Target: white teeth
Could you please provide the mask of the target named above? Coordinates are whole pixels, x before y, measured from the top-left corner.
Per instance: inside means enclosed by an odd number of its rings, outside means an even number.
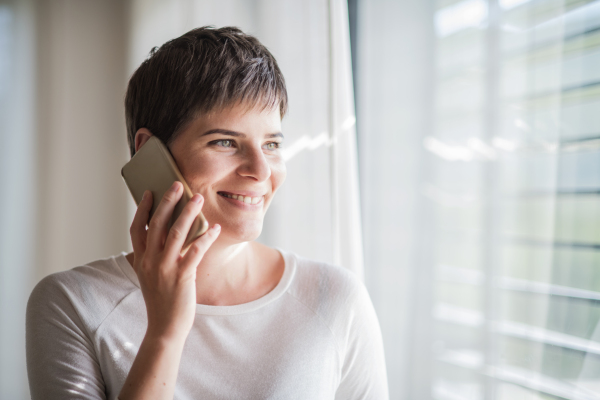
[[[250,204],[254,205],[259,203],[262,199],[263,198],[262,196],[258,197],[254,197],[239,195],[234,194],[222,193],[225,197],[231,198],[245,203],[246,204]]]

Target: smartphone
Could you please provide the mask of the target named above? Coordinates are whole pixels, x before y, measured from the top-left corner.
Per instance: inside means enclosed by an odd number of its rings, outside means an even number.
[[[176,181],[180,181],[184,188],[182,197],[175,207],[167,228],[170,228],[180,215],[184,207],[191,199],[193,194],[183,177],[167,147],[157,137],[151,136],[134,155],[128,163],[123,166],[121,174],[135,202],[138,206],[145,190],[151,190],[153,197],[153,203],[149,218],[151,219],[164,194],[172,185]],[[190,229],[183,248],[185,249],[198,237],[205,233],[208,229],[208,222],[202,213],[199,212]]]

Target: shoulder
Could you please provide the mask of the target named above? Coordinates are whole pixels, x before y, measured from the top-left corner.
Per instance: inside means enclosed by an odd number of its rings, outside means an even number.
[[[300,294],[314,293],[316,289],[326,289],[330,296],[337,297],[342,297],[354,295],[364,290],[364,286],[356,274],[342,267],[324,262],[309,259],[293,254],[292,257],[295,261],[296,267],[296,275],[294,289]]]
[[[360,398],[365,399],[388,399],[387,380],[382,338],[378,320],[367,290],[361,280],[353,273],[341,267],[296,256],[291,256],[295,261],[296,268],[294,281],[290,288],[289,293],[307,306],[327,324],[334,336],[340,350],[341,368],[341,380],[336,392],[336,399]]]
[[[371,300],[364,285],[357,275],[342,267],[323,262],[312,260],[292,254],[289,257],[295,261],[295,277],[288,291],[290,294],[325,320],[330,326],[342,325],[352,319],[352,316],[366,308],[372,308]]]
[[[112,311],[121,299],[137,289],[134,283],[129,279],[116,259],[123,256],[115,256],[87,263],[69,270],[51,274],[42,279],[34,288],[29,298],[27,309],[28,315],[40,314],[47,318],[51,316],[68,316],[77,317],[86,327],[93,330],[100,324],[104,317]]]

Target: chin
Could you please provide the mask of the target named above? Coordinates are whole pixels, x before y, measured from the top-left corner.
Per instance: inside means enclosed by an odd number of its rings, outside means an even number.
[[[225,236],[229,239],[236,242],[247,242],[255,240],[259,237],[262,231],[262,221],[259,223],[242,223],[233,225],[229,224],[222,226],[222,231],[221,235]]]

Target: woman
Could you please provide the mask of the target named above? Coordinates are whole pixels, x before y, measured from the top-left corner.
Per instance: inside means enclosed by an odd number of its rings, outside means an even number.
[[[380,330],[371,302],[363,285],[348,271],[264,246],[254,241],[260,235],[265,212],[287,175],[279,148],[282,142],[281,122],[288,105],[284,79],[272,55],[254,38],[232,27],[217,29],[206,27],[191,31],[153,51],[130,79],[125,102],[128,137],[132,156],[154,134],[167,145],[188,185],[196,194],[170,229],[167,225],[175,205],[182,196],[182,184],[177,181],[162,199],[153,199],[148,191],[139,205],[129,231],[134,251],[98,261],[44,278],[30,296],[27,313],[27,362],[32,398],[37,399],[385,399],[388,392]],[[212,227],[185,251],[181,249],[192,222],[201,210]],[[154,201],[161,202],[149,222],[149,211]]]

